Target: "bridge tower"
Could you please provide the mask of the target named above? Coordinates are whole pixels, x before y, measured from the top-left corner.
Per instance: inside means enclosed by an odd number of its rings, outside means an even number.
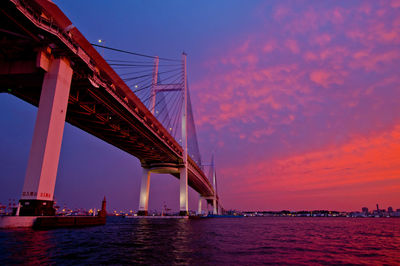
[[[138,215],[144,216],[148,214],[148,206],[150,182],[151,173],[174,174],[179,174],[180,180],[180,215],[185,216],[189,215],[188,206],[188,166],[187,129],[188,105],[187,70],[186,59],[187,55],[183,52],[182,57],[183,79],[183,84],[169,84],[167,85],[159,84],[158,79],[158,70],[159,58],[155,57],[152,77],[150,110],[153,115],[156,115],[156,109],[155,111],[157,93],[165,91],[182,91],[183,97],[183,101],[181,115],[181,126],[182,130],[181,135],[183,154],[183,160],[182,165],[164,164],[146,165],[142,165],[143,169],[141,181],[139,207]]]
[[[213,214],[215,215],[219,214],[219,206],[217,188],[217,183],[216,170],[214,158],[214,154],[212,154],[211,161],[211,162],[212,163],[203,165],[204,166],[210,166],[209,179],[211,176],[212,180],[212,183],[214,191],[215,194],[211,197],[204,197],[200,195],[199,197],[198,208],[198,214],[200,215],[202,211],[202,200],[206,199],[207,203],[207,207],[209,203],[213,205]]]
[[[186,60],[187,56],[184,52],[182,55],[183,63],[183,71],[184,75],[183,84],[183,94],[182,117],[182,137],[183,159],[183,167],[180,168],[180,215],[189,215],[188,208],[188,154],[187,143],[188,145],[187,139],[188,135],[187,134],[187,112],[188,108],[187,103],[188,99],[187,86],[187,69]]]

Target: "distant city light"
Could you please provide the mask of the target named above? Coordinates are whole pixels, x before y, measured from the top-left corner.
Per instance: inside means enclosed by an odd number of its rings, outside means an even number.
[[[136,88],[138,88],[138,85],[133,86]]]

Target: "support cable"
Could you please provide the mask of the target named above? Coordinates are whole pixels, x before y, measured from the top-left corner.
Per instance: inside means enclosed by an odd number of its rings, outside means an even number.
[[[109,47],[92,43],[91,45],[105,49],[106,49],[118,52],[134,55],[138,56],[142,56],[143,57],[155,59],[156,57],[157,56],[152,56],[138,53],[127,51],[119,49]],[[163,58],[159,57],[160,60],[172,61],[181,62],[181,60],[175,59]]]
[[[174,131],[173,135],[176,136],[177,132],[179,132],[178,127],[182,112],[183,101],[184,99],[182,98],[184,98],[182,94],[181,93],[181,97],[179,103],[178,112],[176,116],[175,117],[175,121],[173,125]]]

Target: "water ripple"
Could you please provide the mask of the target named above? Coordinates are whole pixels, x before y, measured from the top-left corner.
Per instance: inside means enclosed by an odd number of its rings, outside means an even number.
[[[168,219],[126,219],[110,216],[106,226],[74,229],[59,229],[46,231],[22,230],[0,230],[0,265],[19,264],[104,264],[201,265],[265,265],[272,264],[321,265],[354,264],[367,265],[384,264],[393,265],[400,264],[400,219],[357,219],[335,218],[285,218],[281,217],[229,219],[176,220]]]

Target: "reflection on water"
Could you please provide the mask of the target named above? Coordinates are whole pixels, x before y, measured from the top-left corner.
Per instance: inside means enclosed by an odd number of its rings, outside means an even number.
[[[0,239],[2,254],[0,257],[1,258],[6,261],[12,261],[15,263],[44,264],[49,264],[55,248],[53,241],[54,239],[51,231],[40,231],[36,232],[32,230],[24,229],[19,229],[15,230],[9,230],[6,235],[0,234],[1,235]],[[4,259],[2,257],[3,255]]]
[[[190,264],[195,263],[190,256],[196,251],[192,245],[194,232],[190,221],[186,219],[172,220],[161,220],[139,219],[135,221],[135,226],[131,228],[132,232],[131,244],[136,247],[132,250],[135,262],[140,262],[145,263],[150,261],[154,263],[162,263],[167,261],[179,263],[186,263]]]
[[[105,226],[69,229],[59,229],[46,231],[22,230],[0,230],[0,264],[161,264],[260,264],[264,263],[303,264],[359,264],[400,264],[400,219],[367,219],[325,218],[248,218],[188,220],[184,219],[127,219],[116,217],[110,217]]]

